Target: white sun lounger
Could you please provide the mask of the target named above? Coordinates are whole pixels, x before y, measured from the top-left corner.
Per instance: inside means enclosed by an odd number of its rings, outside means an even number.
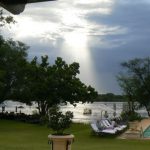
[[[91,123],[92,130],[96,133],[99,134],[116,134],[118,132],[114,129],[104,129],[100,130],[97,126],[96,123]]]
[[[112,122],[111,124],[107,119],[103,120],[102,119],[103,124],[108,128],[113,128],[117,130],[118,131],[122,131],[128,126],[126,125],[120,125],[114,126],[116,125]]]
[[[105,128],[114,129],[114,126],[110,124],[109,124],[108,120],[101,120],[101,121],[105,127]]]

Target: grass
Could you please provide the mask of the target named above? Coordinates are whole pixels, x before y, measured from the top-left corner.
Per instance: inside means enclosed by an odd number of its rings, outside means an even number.
[[[0,120],[0,150],[50,150],[50,145],[48,145],[48,140],[47,138],[48,134],[52,133],[51,130],[44,126],[36,125],[29,124],[12,121]],[[79,124],[73,124],[71,128],[67,132],[73,133],[75,136],[75,141],[72,146],[72,150],[134,150],[132,149],[139,150],[149,150],[150,145],[150,141],[138,140],[121,140],[113,138],[104,138],[97,136],[92,135],[91,132],[89,125]]]

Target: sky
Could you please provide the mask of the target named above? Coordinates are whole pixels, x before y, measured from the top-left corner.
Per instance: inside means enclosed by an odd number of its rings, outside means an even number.
[[[80,72],[79,79],[87,85],[93,86],[100,94],[109,93],[121,94],[122,92],[117,82],[116,76],[122,71],[120,63],[136,58],[142,58],[150,56],[150,0],[57,0],[57,1],[37,3],[33,4],[27,4],[23,13],[14,16],[14,19],[18,22],[10,28],[3,29],[3,34],[7,37],[24,42],[31,47],[28,51],[28,59],[30,60],[35,56],[49,55],[50,62],[52,65],[57,57],[61,57],[68,63],[79,62],[80,66]]]

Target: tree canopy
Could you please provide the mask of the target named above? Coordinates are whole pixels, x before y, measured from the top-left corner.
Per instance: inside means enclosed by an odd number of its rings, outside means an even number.
[[[53,106],[62,103],[66,103],[68,102],[74,105],[79,101],[83,102],[90,102],[94,100],[98,95],[94,88],[87,86],[83,83],[80,80],[77,76],[79,73],[79,64],[75,62],[71,64],[67,64],[62,58],[58,57],[53,65],[49,64],[48,56],[42,56],[40,61],[35,57],[31,62],[27,61],[27,54],[26,52],[28,48],[26,45],[20,42],[15,42],[11,40],[4,40],[1,36],[0,41],[1,42],[0,49],[0,103],[7,99],[17,100],[29,104],[31,104],[33,101],[38,103],[38,107],[40,114],[44,116],[48,113],[48,109]]]
[[[121,73],[118,77],[118,80],[121,87],[128,98],[129,102],[132,102],[132,106],[135,101],[139,102],[140,106],[144,106],[145,107],[147,111],[149,116],[150,116],[150,58],[148,57],[146,58],[138,58],[131,60],[127,61],[129,62],[124,62],[121,64],[125,71]]]
[[[20,42],[16,42],[12,40],[4,40],[0,35],[0,102],[2,102],[7,99],[12,99],[15,91],[20,88],[22,80],[24,70],[24,66],[26,63],[26,58],[27,54],[26,51],[28,48],[26,45]]]
[[[15,23],[15,21],[12,16],[4,16],[3,13],[3,9],[0,9],[0,27],[5,26],[3,25]]]
[[[83,102],[90,102],[94,100],[97,96],[97,91],[96,93],[95,89],[90,86],[86,86],[85,84],[81,82],[79,78],[76,77],[79,72],[79,64],[75,62],[71,64],[67,64],[62,58],[58,57],[53,65],[50,65],[48,61],[48,56],[42,56],[41,59],[41,63],[38,63],[38,61],[36,57],[31,61],[27,68],[24,85],[23,89],[21,89],[21,95],[24,95],[24,102],[29,102],[36,101],[38,104],[39,111],[41,115],[45,115],[48,111],[49,108],[55,105],[62,103],[66,103],[68,102],[74,105],[76,103],[80,101]],[[29,94],[24,94],[27,93]]]
[[[7,99],[15,100],[27,103],[27,104],[31,104],[33,101],[38,103],[39,113],[44,116],[48,113],[48,109],[53,106],[62,103],[66,103],[68,102],[74,105],[79,101],[83,102],[91,102],[97,97],[98,93],[91,86],[87,86],[83,83],[80,80],[77,76],[79,73],[79,64],[75,62],[71,64],[67,64],[62,58],[58,57],[53,65],[49,64],[48,56],[42,56],[40,61],[35,57],[30,63],[27,59],[27,51],[29,47],[23,43],[18,41],[9,40],[5,40],[0,34],[0,104]],[[1,27],[7,24],[14,23],[13,17],[9,16],[4,16],[2,10],[0,10],[0,27]]]

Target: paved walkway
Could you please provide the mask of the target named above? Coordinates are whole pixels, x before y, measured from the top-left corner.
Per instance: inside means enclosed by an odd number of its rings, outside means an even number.
[[[150,118],[148,119],[144,119],[140,121],[129,122],[129,129],[123,133],[123,134],[118,137],[118,138],[125,139],[150,139],[150,138],[143,138],[143,132],[149,125],[150,127]]]
[[[142,121],[138,124],[138,128],[141,128],[142,126],[143,132],[149,125],[150,127],[150,117],[149,119],[145,119],[141,120]]]

